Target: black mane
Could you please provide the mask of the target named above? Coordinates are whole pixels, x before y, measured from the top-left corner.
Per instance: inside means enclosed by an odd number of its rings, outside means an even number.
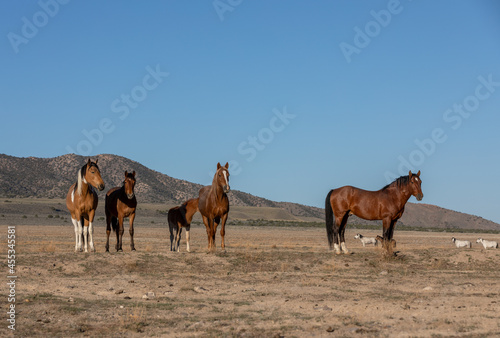
[[[407,176],[402,176],[398,178],[391,183],[386,185],[382,190],[384,190],[388,188],[393,185],[397,185],[397,187],[400,187],[408,185],[410,183],[410,179],[409,175],[405,175]]]

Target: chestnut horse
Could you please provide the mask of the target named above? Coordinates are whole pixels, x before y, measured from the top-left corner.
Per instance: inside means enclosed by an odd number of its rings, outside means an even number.
[[[361,218],[369,220],[383,220],[383,242],[385,249],[392,240],[395,225],[397,221],[403,214],[405,205],[410,197],[413,195],[420,201],[423,197],[421,186],[420,171],[415,175],[410,171],[408,176],[402,176],[378,191],[368,191],[350,186],[346,186],[336,189],[331,190],[328,194],[325,201],[326,227],[328,240],[330,249],[332,249],[332,243],[337,254],[344,253],[348,253],[345,243],[344,234],[347,221],[349,216],[353,214]],[[333,221],[335,218],[335,227]]]
[[[88,242],[90,245],[90,250],[95,252],[93,237],[93,222],[98,202],[98,196],[92,186],[102,191],[105,186],[100,174],[97,164],[97,159],[94,163],[89,159],[87,163],[78,171],[77,178],[77,182],[71,186],[67,194],[66,201],[66,205],[71,215],[72,222],[74,226],[75,236],[75,252],[82,251],[82,236],[84,243],[84,251],[88,253]]]
[[[106,196],[105,203],[106,225],[107,223],[106,234],[107,232],[106,252],[109,252],[109,238],[111,230],[110,222],[117,238],[117,243],[115,247],[117,251],[122,251],[122,239],[124,231],[123,223],[125,217],[128,217],[130,225],[129,231],[131,238],[130,246],[132,251],[135,251],[134,241],[133,238],[134,232],[133,225],[137,203],[134,191],[136,180],[135,178],[136,174],[134,170],[131,174],[125,171],[125,179],[122,187],[115,187],[109,190]]]
[[[194,199],[191,199],[185,202],[180,206],[172,207],[168,212],[168,219],[170,235],[170,241],[171,245],[170,250],[179,252],[180,250],[179,246],[182,232],[182,227],[186,229],[187,252],[190,252],[190,226],[192,219],[194,215],[198,210],[198,198]],[[174,242],[174,229],[176,233]]]
[[[225,166],[221,166],[218,162],[216,172],[213,179],[212,185],[201,188],[199,194],[199,199],[198,208],[202,216],[206,228],[208,239],[208,250],[216,250],[215,241],[215,235],[219,222],[221,225],[221,246],[224,251],[225,245],[224,239],[225,233],[225,225],[228,217],[229,209],[229,202],[227,194],[230,190],[229,181],[228,162]]]

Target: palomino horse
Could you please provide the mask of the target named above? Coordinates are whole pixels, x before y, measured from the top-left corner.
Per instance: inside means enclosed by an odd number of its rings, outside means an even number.
[[[75,232],[75,252],[82,251],[82,235],[84,243],[84,251],[88,253],[88,242],[90,242],[90,250],[95,252],[93,240],[93,222],[98,202],[98,196],[92,186],[102,191],[105,186],[100,174],[97,164],[97,160],[93,162],[89,159],[87,163],[78,171],[77,178],[77,182],[71,186],[67,194],[66,200],[66,204],[71,216]]]
[[[413,195],[420,201],[424,197],[421,188],[420,171],[416,174],[412,174],[410,171],[408,176],[402,176],[378,191],[368,191],[350,186],[346,186],[336,189],[331,190],[328,194],[325,201],[326,226],[329,245],[331,250],[332,243],[337,254],[344,253],[348,253],[345,243],[344,234],[347,221],[349,216],[353,214],[361,218],[369,220],[383,220],[383,231],[384,247],[388,248],[388,244],[392,241],[395,224],[399,218],[403,215],[405,205],[410,197]],[[335,219],[335,227],[332,221]]]
[[[182,227],[186,229],[187,252],[190,252],[190,226],[192,219],[194,215],[198,210],[198,198],[195,199],[191,199],[185,202],[180,206],[175,207],[171,208],[168,212],[168,220],[169,226],[171,247],[170,250],[179,252],[180,250],[179,246],[182,232]],[[176,233],[174,242],[174,229]]]
[[[229,211],[229,202],[227,194],[230,190],[229,181],[228,162],[225,166],[221,166],[218,162],[216,172],[211,186],[206,186],[201,189],[200,188],[198,208],[202,216],[204,224],[205,224],[208,237],[208,250],[215,250],[215,235],[219,222],[221,225],[221,246],[224,251],[225,247],[224,237],[225,233],[225,226]]]
[[[134,170],[131,174],[125,171],[125,179],[122,187],[115,187],[109,190],[106,196],[105,203],[106,225],[107,223],[106,234],[107,232],[106,252],[109,252],[109,238],[111,230],[110,223],[112,224],[113,231],[115,231],[117,239],[116,250],[118,251],[122,251],[122,239],[124,231],[123,223],[125,217],[128,217],[130,225],[129,231],[131,238],[130,246],[132,251],[135,251],[134,241],[133,238],[134,232],[133,225],[137,203],[134,191],[136,181],[135,176],[136,174]]]

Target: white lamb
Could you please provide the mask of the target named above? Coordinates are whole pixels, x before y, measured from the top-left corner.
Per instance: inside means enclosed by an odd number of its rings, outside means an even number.
[[[356,239],[360,239],[361,243],[362,242],[364,248],[366,245],[367,244],[372,244],[375,246],[379,245],[378,244],[378,242],[376,238],[374,238],[366,237],[358,233],[356,236],[353,237]]]
[[[477,243],[481,243],[485,249],[492,248],[497,248],[499,247],[498,242],[494,241],[490,241],[482,239],[483,238],[478,238],[476,242]]]
[[[463,247],[467,248],[471,248],[472,246],[471,242],[466,240],[458,240],[454,237],[452,237],[452,242],[455,243],[456,247],[459,248]]]

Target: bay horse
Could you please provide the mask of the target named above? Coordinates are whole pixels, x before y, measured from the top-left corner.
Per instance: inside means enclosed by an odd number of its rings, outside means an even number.
[[[392,239],[395,225],[397,221],[403,214],[405,206],[408,200],[412,195],[416,197],[419,202],[424,197],[421,188],[420,170],[416,175],[410,171],[408,176],[402,176],[378,191],[368,191],[350,186],[346,186],[331,190],[327,195],[325,202],[326,230],[330,249],[334,248],[337,254],[344,253],[348,253],[345,243],[344,233],[348,217],[352,214],[364,219],[371,220],[383,220],[383,243],[385,248],[387,248]]]
[[[122,239],[124,231],[123,223],[125,218],[128,217],[130,225],[129,231],[131,238],[130,246],[132,251],[135,251],[134,240],[133,241],[134,232],[133,225],[137,203],[134,189],[136,181],[136,174],[134,170],[131,174],[125,171],[125,178],[122,187],[115,187],[109,190],[106,196],[105,203],[106,225],[107,223],[106,231],[107,237],[106,248],[106,252],[109,252],[109,238],[111,230],[110,224],[117,236],[117,243],[115,247],[117,251],[122,251]]]
[[[202,216],[206,228],[208,239],[208,250],[216,250],[215,241],[215,235],[219,222],[221,225],[221,246],[224,251],[225,249],[225,244],[224,240],[225,232],[225,225],[228,217],[229,209],[229,200],[227,194],[230,191],[229,180],[228,162],[225,166],[221,166],[219,162],[217,165],[217,170],[212,181],[212,185],[201,188],[199,194],[198,209]]]
[[[82,251],[82,238],[84,243],[84,251],[88,253],[88,244],[90,244],[90,251],[95,252],[93,237],[93,222],[98,203],[98,196],[93,187],[102,192],[105,186],[101,176],[100,171],[97,165],[97,160],[93,163],[89,158],[88,161],[78,172],[77,177],[77,182],[71,185],[66,197],[66,205],[71,215],[72,222],[74,226],[75,236],[75,252]]]
[[[180,250],[179,246],[182,232],[182,227],[186,229],[187,252],[190,252],[190,227],[192,219],[195,213],[198,212],[198,204],[199,198],[194,198],[196,199],[191,199],[185,202],[180,206],[172,207],[168,212],[168,219],[170,235],[170,250],[179,252]],[[175,231],[175,242],[174,239],[174,229]]]

